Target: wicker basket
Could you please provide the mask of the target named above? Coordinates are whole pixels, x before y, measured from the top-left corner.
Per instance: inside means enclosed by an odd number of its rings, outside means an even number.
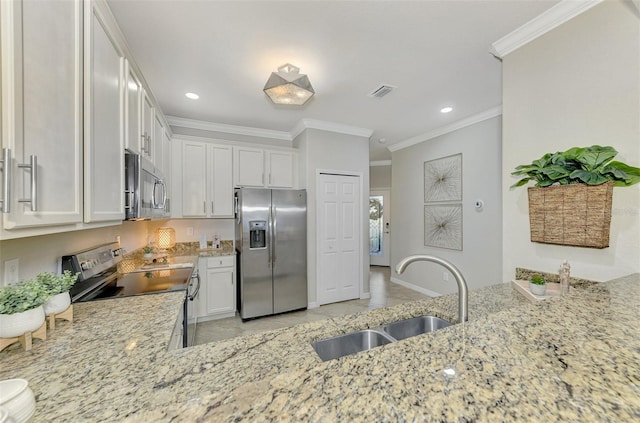
[[[544,187],[528,187],[531,242],[595,248],[605,248],[609,246],[609,240],[613,186],[613,182],[609,182],[594,186],[579,184]]]

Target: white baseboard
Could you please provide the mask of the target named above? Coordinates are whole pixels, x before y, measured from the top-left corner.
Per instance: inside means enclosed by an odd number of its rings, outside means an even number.
[[[400,279],[394,278],[396,277],[391,277],[390,279],[392,283],[393,282],[410,289],[431,297],[438,297],[443,295],[439,293],[434,291],[432,291],[427,289],[407,282]]]
[[[310,302],[312,303],[308,303],[307,309],[312,309],[320,307],[318,306],[320,305],[316,302]]]

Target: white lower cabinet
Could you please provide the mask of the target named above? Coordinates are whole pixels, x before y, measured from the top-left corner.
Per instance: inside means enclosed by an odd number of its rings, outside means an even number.
[[[236,306],[235,256],[223,256],[215,257],[201,258],[199,262],[199,270],[201,278],[201,285],[200,290],[194,305],[199,321],[211,320],[235,316]]]

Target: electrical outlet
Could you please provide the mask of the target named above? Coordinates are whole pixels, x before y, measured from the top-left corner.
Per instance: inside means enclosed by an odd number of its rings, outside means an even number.
[[[445,271],[444,273],[443,271],[443,281],[448,281],[449,279],[449,273]]]
[[[194,228],[192,227],[187,227],[186,230],[187,236],[193,236],[194,234]]]
[[[8,260],[4,262],[4,281],[5,285],[17,283],[19,279],[19,259],[17,258],[12,260]]]

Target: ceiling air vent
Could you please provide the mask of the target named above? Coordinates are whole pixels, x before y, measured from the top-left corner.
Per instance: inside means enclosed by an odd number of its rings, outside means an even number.
[[[369,94],[370,97],[375,97],[380,98],[386,95],[392,91],[394,89],[398,87],[382,84],[384,85],[382,85],[378,87]]]

